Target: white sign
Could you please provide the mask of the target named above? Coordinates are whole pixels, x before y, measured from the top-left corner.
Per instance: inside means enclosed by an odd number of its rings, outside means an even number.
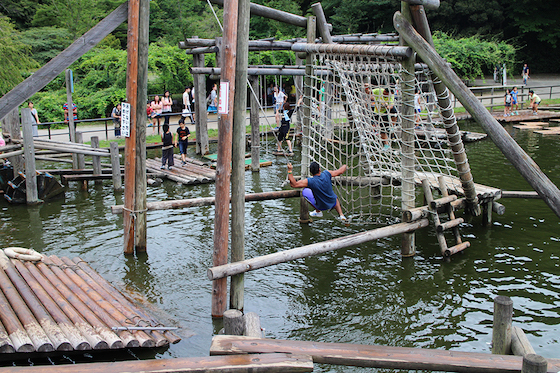
[[[126,137],[130,137],[130,119],[131,105],[128,103],[121,103],[121,134]]]
[[[221,114],[226,114],[226,116],[229,112],[228,102],[229,92],[229,82],[220,82],[220,92],[219,96],[218,113]]]

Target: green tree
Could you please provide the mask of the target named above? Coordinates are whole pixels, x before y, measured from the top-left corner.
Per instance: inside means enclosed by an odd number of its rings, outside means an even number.
[[[35,69],[39,66],[37,62],[31,58],[31,49],[28,45],[21,43],[19,32],[16,31],[12,23],[4,16],[0,16],[0,96],[6,93],[19,83]]]
[[[162,41],[150,44],[148,62],[149,75],[148,86],[148,93],[160,94],[167,90],[173,93],[183,92],[186,85],[192,85],[193,80],[189,69],[192,65],[192,57],[187,55],[175,45],[170,45]]]
[[[20,38],[21,42],[30,46],[33,58],[43,65],[53,58],[66,48],[72,43],[72,36],[67,29],[55,27],[33,27],[22,32]]]

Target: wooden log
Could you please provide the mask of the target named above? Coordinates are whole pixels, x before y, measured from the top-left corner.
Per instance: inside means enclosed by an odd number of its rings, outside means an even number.
[[[455,218],[457,219],[450,220],[444,223],[442,223],[435,227],[438,232],[443,232],[446,230],[448,230],[457,226],[464,222],[464,219],[462,218]]]
[[[300,211],[299,222],[303,224],[307,224],[313,221],[310,217],[309,212],[309,207],[307,199],[302,195],[300,195]]]
[[[35,295],[64,334],[74,350],[91,350],[92,348],[90,344],[84,336],[80,332],[73,323],[59,307],[21,261],[13,261],[16,268],[32,290]]]
[[[12,144],[14,145],[10,145],[0,146],[0,152],[4,152],[5,155],[5,152],[17,150],[22,150],[23,146],[20,144]],[[1,136],[1,132],[0,134]]]
[[[17,104],[13,109],[9,109],[6,113],[5,118],[3,113],[0,117],[2,120],[2,135],[8,135],[11,141],[17,143],[22,143],[21,139],[20,122],[20,118],[18,109]],[[20,172],[24,172],[24,160],[22,155],[16,155],[16,156],[9,158],[14,170],[14,175],[16,175]],[[3,98],[8,95],[4,95],[0,100],[0,109]]]
[[[101,175],[101,164],[100,157],[98,156],[94,156],[92,157],[93,169],[93,174],[96,175]],[[91,139],[91,148],[95,149],[99,149],[99,137],[97,136],[92,136]],[[101,180],[96,179],[94,183],[99,185],[103,183]]]
[[[62,141],[47,139],[34,138],[34,143],[38,144],[49,145],[59,145],[63,148],[65,147],[81,149],[86,150],[92,150],[92,148],[86,144],[80,143],[75,143],[66,141]],[[103,153],[109,153],[109,149],[103,148],[97,148],[92,151]]]
[[[36,266],[44,278],[51,284],[56,284],[56,289],[60,294],[55,293],[50,295],[60,304],[62,298],[68,300],[61,303],[65,303],[65,312],[70,318],[70,313],[76,319],[76,315],[68,309],[68,305],[78,311],[77,315],[86,320],[91,327],[88,328],[78,319],[80,323],[75,325],[81,330],[85,328],[95,330],[94,335],[98,333],[102,340],[106,342],[106,348],[117,349],[123,349],[125,345],[120,337],[107,327],[107,325],[74,293],[75,285],[72,290],[63,282],[58,277],[53,270],[57,270],[60,274],[60,269],[53,266],[48,266],[44,263],[38,263]],[[53,289],[44,289],[51,293]],[[26,264],[27,268],[31,270],[29,265]],[[36,273],[31,272],[37,278]],[[94,342],[93,346],[99,345]]]
[[[153,202],[148,202],[146,207],[148,211],[157,210],[173,209],[195,207],[215,205],[215,197],[203,197],[201,198]],[[290,190],[286,190],[270,192],[254,193],[245,195],[245,201],[250,202],[267,200],[300,197],[301,191],[297,189],[292,189]],[[119,214],[123,212],[123,205],[110,206],[113,214]]]
[[[34,94],[39,91],[68,67],[107,36],[127,18],[127,4],[123,3],[95,26],[73,42],[71,45],[18,85],[0,99],[0,118],[2,118],[12,110],[23,103]]]
[[[8,158],[18,156],[24,154],[24,150],[18,150],[16,151],[8,152],[0,154],[0,158]]]
[[[436,52],[434,48],[425,41],[401,15],[398,11],[393,18],[395,27],[409,45],[413,47],[420,57],[454,94],[471,115],[478,121],[496,145],[520,173],[539,194],[556,215],[560,217],[560,191],[542,171],[526,152],[522,149],[462,82],[453,71]]]
[[[454,246],[450,247],[447,247],[445,251],[443,253],[445,257],[448,257],[457,253],[469,247],[470,247],[470,242],[461,242],[463,243],[459,243]]]
[[[110,142],[110,148],[112,176],[113,186],[114,190],[118,192],[122,191],[122,181],[121,168],[119,158],[119,151],[117,142]]]
[[[16,352],[34,352],[35,348],[32,341],[19,320],[18,317],[12,308],[10,304],[2,292],[0,290],[0,319],[1,323],[4,327],[11,342],[7,345],[11,345]],[[8,351],[9,347],[7,347]]]
[[[318,2],[311,5],[312,9],[317,21],[317,27],[321,37],[324,43],[330,44],[334,43],[328,27],[328,24],[321,4],[322,3]]]
[[[244,315],[244,326],[243,335],[246,336],[256,338],[262,338],[263,334],[262,330],[259,316],[254,312],[249,312]]]
[[[539,194],[535,191],[502,191],[502,198],[520,198],[535,199],[539,199],[541,198]]]
[[[81,303],[95,314],[107,327],[118,326],[120,325],[119,321],[104,307],[108,307],[93,290],[83,289],[83,282],[80,281],[79,276],[75,275],[64,263],[54,256],[51,256],[42,260],[47,265],[61,282],[78,298]],[[122,340],[126,347],[131,348],[136,347],[140,347],[140,340],[127,331],[121,331],[117,333]]]
[[[229,309],[224,312],[223,316],[224,330],[225,334],[232,335],[243,335],[244,327],[244,321],[243,314],[240,310],[234,309]]]
[[[250,271],[261,268],[293,260],[320,254],[355,245],[376,240],[382,238],[409,232],[426,227],[429,223],[427,219],[423,219],[410,223],[401,223],[351,235],[322,242],[308,245],[242,261],[209,268],[207,272],[209,279],[212,280]]]
[[[511,345],[511,350],[514,355],[519,356],[524,356],[530,354],[535,354],[535,352],[522,329],[516,326],[512,326]]]
[[[403,212],[403,222],[409,222],[428,217],[430,213],[430,209],[429,206],[420,206],[422,207],[417,207]],[[450,203],[451,207],[456,211],[464,208],[466,198],[462,197]],[[437,213],[444,212],[443,208],[439,209]]]
[[[354,54],[360,54],[386,57],[387,56],[395,58],[408,58],[412,56],[413,52],[411,48],[399,46],[373,45],[355,45],[333,44],[318,44],[294,43],[291,49],[295,52],[318,53]]]
[[[218,335],[213,337],[212,344],[210,348],[210,355],[267,353],[274,352],[294,353],[307,355],[311,355],[314,363],[405,370],[439,371],[473,373],[518,373],[522,366],[522,357],[514,356],[497,356],[492,354],[417,348],[318,342],[314,341],[298,341],[254,338],[239,336]],[[560,359],[548,359],[549,371],[554,372],[560,370]]]
[[[35,143],[35,147],[39,149],[43,149],[54,150],[64,153],[69,153],[85,155],[105,157],[110,157],[110,154],[105,152],[95,151],[90,149],[86,149],[71,147],[64,147],[56,145],[48,144]],[[75,167],[78,168],[80,167]]]
[[[96,272],[84,261],[77,256],[73,261],[100,286],[115,299],[118,301],[118,304],[123,306],[134,314],[138,315],[149,324],[155,325],[159,324],[158,322],[148,315],[141,309],[135,305],[128,299],[124,296],[101,276]],[[176,343],[181,340],[177,335],[171,332],[165,332],[164,335],[171,343]]]
[[[455,195],[451,195],[444,197],[431,201],[430,206],[434,210],[439,208],[458,199],[459,198]]]
[[[14,353],[15,349],[12,342],[9,337],[7,332],[1,322],[0,323],[0,353],[4,354],[5,353]]]
[[[498,214],[499,215],[504,215],[506,210],[505,206],[500,203],[493,201],[492,204],[492,211]]]
[[[95,329],[86,320],[73,305],[69,303],[64,295],[48,279],[33,263],[28,262],[17,264],[18,268],[22,264],[36,281],[44,290],[51,299],[55,307],[59,307],[62,313],[55,312],[50,314],[63,320],[65,314],[80,333],[86,340],[92,348],[97,350],[102,349],[110,349],[109,345]],[[115,348],[123,348],[122,340]],[[35,292],[37,296],[45,297],[41,292]],[[120,341],[116,335],[112,333],[111,337],[115,336]],[[83,349],[88,349],[83,346]]]
[[[73,373],[77,371],[81,373],[113,373],[132,372],[155,373],[173,373],[178,372],[203,373],[300,373],[313,371],[313,362],[310,356],[280,353],[280,354],[242,355],[160,359],[123,361],[104,363],[97,363],[75,364],[48,366],[20,367],[12,367],[0,368],[0,373],[26,373],[30,372],[43,373]]]
[[[492,354],[506,355],[510,353],[511,349],[511,334],[512,326],[513,304],[512,300],[508,297],[504,296],[497,296],[494,300],[493,327],[492,340]]]
[[[0,265],[19,294],[34,316],[41,329],[54,348],[59,351],[72,351],[73,347],[68,340],[63,332],[43,306],[30,287],[7,256],[0,249]],[[13,262],[20,262],[18,259]]]
[[[254,76],[250,76],[249,79],[253,94],[250,95],[250,114],[251,136],[251,168],[252,172],[260,172],[260,119],[259,110],[260,108],[258,100],[256,96],[258,91],[259,86],[259,82],[258,78]]]
[[[26,331],[33,344],[35,351],[40,352],[51,352],[55,350],[52,343],[47,335],[35,318],[33,314],[15,287],[10,280],[5,270],[8,266],[8,259],[3,252],[0,255],[0,266],[3,268],[0,271],[0,288],[9,302],[11,307]]]
[[[547,360],[543,357],[535,354],[531,354],[523,356],[523,361],[522,366],[521,373],[547,373],[548,364]]]
[[[431,215],[435,226],[440,225],[440,221],[436,206],[438,206],[432,203],[434,202],[433,197],[429,183],[427,179],[422,179],[422,186],[424,194],[424,197],[430,208]],[[443,234],[436,230],[436,237],[441,251],[444,256],[447,251],[448,253],[448,248],[446,240]],[[440,207],[442,206],[440,203]]]
[[[134,314],[127,312],[122,308],[117,306],[103,289],[99,286],[82,270],[78,267],[75,267],[75,263],[67,258],[59,258],[52,256],[50,258],[54,264],[65,267],[64,271],[68,277],[98,305],[102,307],[117,323],[109,326],[137,326],[133,322]],[[155,347],[155,341],[143,331],[140,331],[131,333],[139,342],[141,347]]]

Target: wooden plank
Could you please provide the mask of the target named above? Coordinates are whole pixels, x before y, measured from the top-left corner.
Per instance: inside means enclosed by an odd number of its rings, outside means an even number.
[[[335,343],[262,339],[240,336],[217,335],[213,339],[210,351],[210,355],[268,353],[272,351],[276,352],[293,353],[311,355],[314,363],[408,370],[425,370],[455,372],[497,373],[518,373],[522,366],[522,357],[468,352],[428,349]],[[548,359],[548,372],[558,372],[560,368],[560,359]]]
[[[124,2],[104,19],[91,29],[79,38],[67,48],[21,83],[14,88],[0,99],[0,118],[2,118],[19,105],[23,103],[30,97],[44,87],[57,76],[79,58],[91,49],[104,38],[108,35],[123,22],[127,19],[127,9],[128,3]]]
[[[274,354],[220,356],[145,360],[113,362],[109,363],[93,363],[47,366],[17,367],[10,367],[0,368],[0,373],[73,373],[78,371],[82,373],[117,373],[128,372],[161,373],[187,372],[194,373],[288,373],[313,372],[313,362],[310,356],[286,354],[282,353]]]

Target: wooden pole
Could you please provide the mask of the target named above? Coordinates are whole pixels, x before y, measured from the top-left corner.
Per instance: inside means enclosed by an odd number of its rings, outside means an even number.
[[[535,352],[523,330],[516,326],[512,326],[512,330],[511,349],[513,354],[517,356],[524,356],[530,354],[535,354]]]
[[[317,23],[317,27],[321,37],[322,37],[323,43],[332,44],[334,43],[328,27],[328,24],[321,4],[322,3],[318,2],[311,5],[313,12],[315,15]]]
[[[122,182],[121,169],[119,157],[119,153],[118,142],[114,141],[110,143],[111,164],[113,185],[115,191],[122,191]]]
[[[208,133],[207,124],[206,96],[205,75],[193,75],[195,92],[195,96],[196,134],[196,153],[198,154],[205,155],[209,153]],[[193,66],[203,68],[205,59],[204,54],[193,55]]]
[[[22,138],[20,128],[20,120],[19,111],[17,107],[9,112],[2,120],[2,133],[8,134],[12,140],[21,140]],[[14,175],[16,175],[20,172],[24,172],[25,170],[24,159],[22,155],[15,155],[8,158],[13,167]]]
[[[93,175],[101,175],[101,160],[99,156],[94,156],[92,157],[93,167]],[[95,149],[98,149],[100,145],[99,144],[99,137],[97,136],[92,136],[91,139],[91,147]],[[95,184],[102,184],[102,180],[98,179],[100,180],[95,180]]]
[[[260,107],[256,97],[251,92],[250,97],[250,113],[251,135],[251,170],[254,172],[260,172],[260,116],[259,109]],[[259,91],[259,81],[258,77],[254,76],[250,76],[249,79],[252,90],[257,95]]]
[[[232,126],[234,103],[236,52],[238,9],[238,0],[231,0],[224,3],[224,27],[222,45],[220,52],[223,58],[220,88],[221,93],[227,93],[226,97],[220,93],[221,107],[225,109],[219,118],[218,147],[218,153],[216,171],[216,204],[215,213],[214,236],[213,265],[217,266],[226,264],[228,259],[229,216],[230,180],[232,153]],[[223,278],[213,282],[212,301],[212,317],[222,317],[227,305],[227,279]],[[229,85],[222,90],[222,85]]]
[[[130,105],[130,136],[126,138],[125,149],[125,211],[123,215],[124,235],[124,251],[126,255],[146,251],[146,200],[147,188],[145,166],[145,150],[146,112],[145,108],[147,99],[147,68],[149,5],[149,0],[129,0],[129,6],[127,64],[127,101]]]
[[[250,337],[258,338],[262,338],[263,334],[262,330],[259,316],[254,312],[249,312],[244,315],[244,328],[243,335]]]
[[[231,262],[242,261],[245,257],[245,242],[244,238],[245,228],[245,156],[246,148],[245,143],[246,137],[247,95],[248,38],[249,36],[250,0],[238,0],[237,42],[235,60],[235,79],[233,113],[232,174],[231,179],[231,214],[232,218],[231,227]],[[230,291],[230,308],[242,311],[244,306],[244,274],[239,274],[231,278]]]
[[[69,132],[69,136],[70,142],[76,143],[76,128],[74,124],[73,106],[72,95],[73,88],[72,73],[71,69],[66,69],[65,73],[66,95],[67,97],[66,102],[68,109],[68,114],[67,121]],[[80,168],[79,165],[79,158],[75,153],[72,157],[73,163],[73,168],[76,169]]]
[[[513,312],[513,302],[509,297],[503,296],[497,296],[494,300],[493,327],[492,342],[492,353],[495,354],[506,355],[510,353],[511,349],[512,318]]]
[[[556,215],[560,217],[560,191],[540,169],[530,157],[492,116],[488,111],[461,81],[453,71],[437,53],[412,27],[397,11],[394,17],[394,23],[397,30],[403,37],[415,50],[418,54],[453,93],[467,110],[484,129],[496,145],[526,180],[539,194]]]
[[[307,224],[311,222],[312,222],[309,215],[309,207],[307,199],[302,195],[300,197],[300,213],[299,222],[303,224]]]
[[[23,108],[21,112],[22,126],[24,141],[25,167],[26,183],[26,200],[28,205],[37,204],[41,202],[38,197],[37,179],[35,161],[35,153],[32,130],[32,118],[31,109],[27,108]]]
[[[1,323],[5,329],[15,352],[34,352],[35,350],[33,343],[10,304],[10,303],[1,290],[0,293],[0,319]]]
[[[378,239],[416,230],[427,226],[429,223],[427,219],[423,219],[410,223],[401,223],[388,226],[339,238],[283,251],[254,258],[235,263],[226,264],[208,269],[207,273],[210,280],[222,278],[285,262],[310,256],[317,255],[358,244],[373,241]]]
[[[546,373],[548,369],[548,364],[547,360],[543,357],[535,354],[529,354],[524,356],[522,366],[521,373]]]
[[[306,60],[306,75],[304,79],[304,99],[303,104],[304,120],[302,128],[302,161],[300,175],[304,177],[309,174],[310,154],[309,145],[310,147],[310,140],[309,140],[311,121],[311,91],[312,81],[314,54],[310,53],[307,53]],[[307,22],[307,40],[311,41],[315,41],[316,35],[316,17],[309,16]]]
[[[414,148],[415,144],[414,138],[415,138],[414,100],[415,88],[415,70],[414,65],[415,61],[414,57],[409,57],[402,61],[403,70],[401,74],[402,100],[403,100],[402,111],[402,153],[401,162],[402,172],[401,205],[402,211],[406,211],[415,207],[415,184],[414,180],[415,172],[415,152]],[[411,257],[415,255],[415,238],[414,233],[403,233],[401,243],[401,256],[406,257]],[[410,17],[410,11],[407,3],[401,2],[401,10]],[[402,40],[401,44],[406,44]]]
[[[223,315],[224,333],[228,335],[243,335],[244,327],[244,321],[243,314],[240,310],[232,309],[226,310]]]
[[[76,156],[77,158],[77,169],[81,170],[85,169],[85,159],[84,154],[74,153],[72,153],[73,157]],[[83,137],[82,132],[78,131],[75,134],[75,139],[77,143],[82,144],[83,144]],[[86,180],[82,180],[82,182],[81,189],[85,191],[86,190],[88,189],[88,181]]]

